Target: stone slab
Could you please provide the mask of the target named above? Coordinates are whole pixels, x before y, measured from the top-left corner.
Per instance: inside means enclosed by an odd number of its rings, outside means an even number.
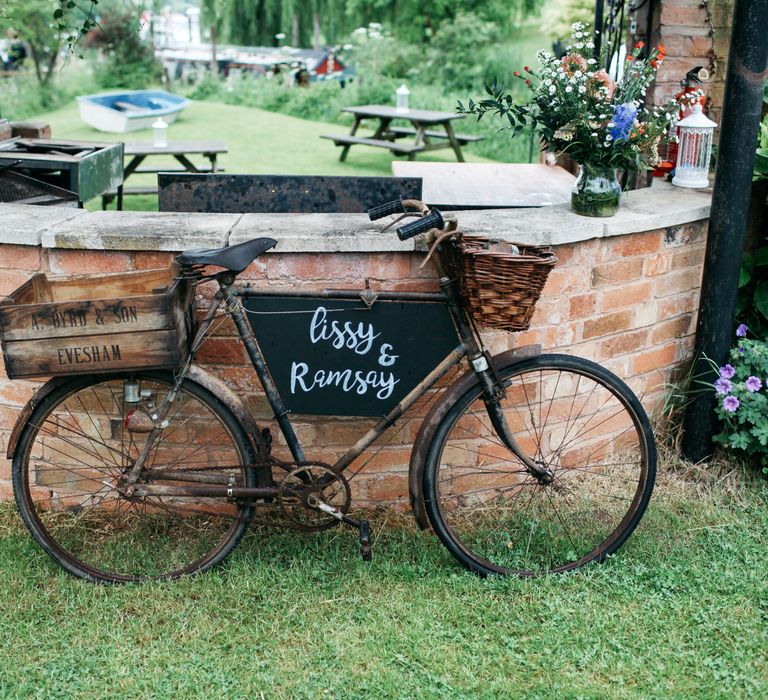
[[[412,240],[400,242],[393,229],[382,231],[388,221],[370,222],[365,214],[217,214],[101,211],[91,213],[69,209],[0,204],[0,243],[19,243],[69,249],[172,251],[230,245],[267,235],[279,241],[275,252],[389,252],[422,249],[422,243]],[[576,216],[566,204],[537,208],[477,210],[451,212],[464,232],[537,245],[557,245],[595,238],[659,229],[708,218],[711,195],[707,190],[688,190],[663,182],[654,182],[654,186],[625,194],[619,212],[613,217],[604,219]]]
[[[42,234],[48,227],[67,222],[82,220],[88,216],[87,212],[78,208],[22,205],[7,203],[0,203],[0,243],[28,245],[40,245]]]
[[[41,240],[43,246],[51,248],[105,250],[178,251],[193,248],[212,248],[224,246],[230,233],[242,215],[236,214],[210,214],[109,211],[91,213],[72,224],[65,222],[47,228],[43,233]]]
[[[264,236],[272,237],[279,242],[274,252],[371,252],[414,251],[414,240],[401,242],[393,229],[381,232],[388,222],[371,222],[365,214],[254,214],[244,214],[229,238],[230,245]]]

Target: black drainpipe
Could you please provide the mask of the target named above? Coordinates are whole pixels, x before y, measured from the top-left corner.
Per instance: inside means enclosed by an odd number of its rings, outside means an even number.
[[[743,250],[764,84],[768,59],[768,0],[735,0],[716,168],[696,335],[694,377],[712,382],[717,377],[706,357],[721,366],[726,362],[733,338],[735,307],[740,266]],[[708,459],[713,453],[712,437],[719,429],[714,411],[716,399],[713,391],[695,394],[685,413],[682,446],[684,457],[695,462]]]

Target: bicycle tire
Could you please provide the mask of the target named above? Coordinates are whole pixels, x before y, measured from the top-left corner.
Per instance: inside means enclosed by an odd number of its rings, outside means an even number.
[[[547,485],[531,475],[520,460],[502,444],[491,425],[478,383],[458,398],[438,426],[427,454],[423,479],[425,506],[431,525],[443,544],[465,567],[482,576],[515,574],[524,577],[567,571],[601,560],[618,550],[636,528],[646,508],[655,483],[656,449],[650,424],[641,404],[627,385],[611,372],[588,360],[553,353],[505,366],[498,372],[506,391],[501,405],[510,428],[527,455],[552,470],[554,479]]]
[[[138,429],[140,421],[127,416],[139,405],[125,403],[122,384],[129,378],[138,381],[141,389],[154,392],[158,405],[175,381],[171,372],[147,371],[124,374],[77,377],[58,386],[33,410],[22,433],[13,460],[13,484],[16,501],[23,521],[38,544],[70,574],[93,581],[112,583],[176,578],[201,572],[225,559],[244,535],[253,508],[227,502],[226,498],[126,497],[114,489],[118,476],[127,472],[149,434]],[[198,470],[198,474],[224,475],[239,486],[254,486],[254,457],[249,438],[227,407],[207,389],[186,379],[168,413],[169,422],[153,445],[145,466],[150,469]],[[177,483],[148,473],[141,480],[163,483]]]

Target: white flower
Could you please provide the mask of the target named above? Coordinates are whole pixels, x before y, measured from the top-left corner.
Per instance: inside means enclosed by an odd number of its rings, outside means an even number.
[[[586,86],[582,85],[578,88],[580,94],[582,94],[586,92]]]
[[[568,93],[572,92],[573,89],[571,85],[567,85],[565,88],[565,92]]]
[[[597,64],[597,62],[594,58],[591,58],[586,60],[589,65],[593,65]]]
[[[549,91],[550,95],[554,95],[556,92],[556,86],[554,85],[550,85],[549,87]]]

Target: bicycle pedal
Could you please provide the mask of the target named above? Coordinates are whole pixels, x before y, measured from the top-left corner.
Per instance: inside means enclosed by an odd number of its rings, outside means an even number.
[[[371,561],[372,557],[372,549],[370,539],[370,527],[367,520],[359,520],[360,553],[364,561]]]

